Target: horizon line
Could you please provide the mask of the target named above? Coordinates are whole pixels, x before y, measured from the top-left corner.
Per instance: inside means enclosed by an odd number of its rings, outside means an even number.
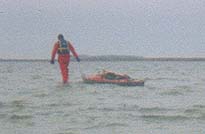
[[[84,57],[80,57],[82,61],[100,61],[121,61],[119,60],[126,61],[135,61],[140,60],[144,61],[148,60],[155,61],[160,60],[164,61],[170,60],[174,61],[181,60],[187,60],[192,61],[196,60],[205,61],[205,57],[190,57],[174,56],[176,57],[171,56],[167,56],[151,57],[152,56],[146,57],[141,56],[127,55],[95,55],[97,56],[91,55],[78,55],[81,56],[86,56]],[[0,61],[48,61],[51,59],[47,58],[0,58]],[[74,60],[74,58],[75,57],[71,56],[71,60]],[[110,58],[105,56],[111,56]]]

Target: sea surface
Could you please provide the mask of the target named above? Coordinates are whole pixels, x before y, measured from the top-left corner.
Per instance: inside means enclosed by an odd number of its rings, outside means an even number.
[[[0,64],[0,134],[205,134],[205,62],[186,61],[138,61],[128,62],[124,61],[116,62],[83,62],[79,63],[75,62],[70,62],[70,85],[62,85],[58,64],[52,65],[44,61],[2,61]],[[86,84],[82,82],[81,74],[92,74],[102,70],[105,69],[127,74],[134,78],[145,79],[145,87],[129,87],[105,84]]]

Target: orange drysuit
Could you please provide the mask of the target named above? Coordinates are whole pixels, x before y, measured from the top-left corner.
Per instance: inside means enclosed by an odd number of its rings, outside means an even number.
[[[54,61],[56,53],[58,53],[58,60],[60,67],[61,72],[63,81],[63,83],[67,83],[69,79],[69,68],[68,68],[70,60],[70,51],[71,51],[75,58],[79,60],[78,55],[75,50],[71,43],[69,42],[67,42],[68,52],[66,53],[61,53],[60,50],[61,48],[60,41],[59,41],[55,43],[53,48],[51,60]]]

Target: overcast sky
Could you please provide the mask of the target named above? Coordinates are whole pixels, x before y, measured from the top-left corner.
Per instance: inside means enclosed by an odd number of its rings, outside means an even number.
[[[98,55],[121,55],[152,56],[156,57],[163,56],[205,57],[205,0],[0,0],[0,58],[39,58],[41,59],[50,58],[50,53],[54,44],[57,39],[56,36],[60,33],[64,34],[65,38],[71,41],[79,54]]]

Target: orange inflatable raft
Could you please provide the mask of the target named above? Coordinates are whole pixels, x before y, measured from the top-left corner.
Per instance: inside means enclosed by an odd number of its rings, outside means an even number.
[[[82,77],[84,82],[87,83],[93,84],[94,83],[111,84],[115,84],[123,86],[144,86],[144,80],[133,79],[131,78],[127,75],[118,74],[108,71],[102,71],[104,72],[95,75],[85,76]]]

